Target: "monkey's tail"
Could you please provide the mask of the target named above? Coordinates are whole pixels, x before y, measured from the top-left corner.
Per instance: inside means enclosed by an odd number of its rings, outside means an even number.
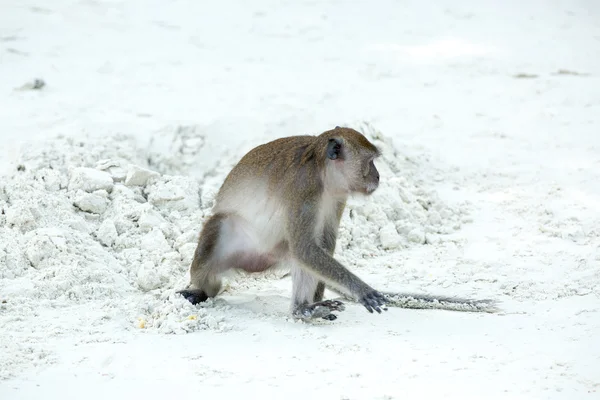
[[[403,293],[399,293],[381,292],[389,301],[386,306],[413,309],[438,309],[454,311],[469,312],[482,312],[493,313],[499,311],[498,302],[491,299],[477,300],[454,297],[435,296]]]

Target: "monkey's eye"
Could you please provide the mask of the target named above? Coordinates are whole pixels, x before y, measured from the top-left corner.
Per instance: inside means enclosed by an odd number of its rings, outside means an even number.
[[[372,159],[371,159],[366,163],[366,165],[364,169],[364,176],[366,177],[374,171],[377,173],[377,170],[374,164],[374,160]]]
[[[370,162],[367,162],[364,168],[363,176],[368,176],[371,167],[372,161],[368,161]]]

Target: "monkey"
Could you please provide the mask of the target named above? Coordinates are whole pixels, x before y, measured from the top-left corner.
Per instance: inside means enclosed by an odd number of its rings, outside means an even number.
[[[344,311],[344,302],[336,299],[323,300],[326,286],[346,299],[360,303],[371,313],[386,310],[388,305],[409,308],[436,308],[461,311],[488,311],[489,301],[478,301],[430,296],[379,292],[367,284],[334,258],[338,229],[349,195],[371,195],[379,186],[380,176],[374,162],[381,154],[380,150],[362,134],[354,129],[337,126],[316,136],[308,135],[284,137],[258,146],[246,153],[227,175],[216,196],[211,215],[203,225],[190,269],[190,281],[186,288],[177,292],[194,305],[218,295],[222,286],[222,276],[227,270],[236,269],[252,273],[265,271],[284,262],[290,267],[292,282],[291,314],[295,319],[309,320],[319,318],[332,321],[338,317],[332,312]]]
[[[357,193],[368,196],[379,187],[380,175],[373,161],[381,155],[378,148],[356,130],[337,126],[318,135],[304,135],[281,138],[258,146],[246,153],[227,175],[216,196],[211,215],[203,225],[190,269],[190,281],[187,288],[178,292],[193,304],[215,297],[221,289],[223,273],[230,269],[240,269],[247,272],[262,272],[284,261],[290,266],[292,279],[292,316],[301,319],[321,318],[331,320],[338,318],[332,311],[342,311],[345,305],[339,300],[323,300],[325,287],[330,287],[360,303],[371,313],[385,310],[386,297],[358,277],[333,257],[339,224],[349,195]]]

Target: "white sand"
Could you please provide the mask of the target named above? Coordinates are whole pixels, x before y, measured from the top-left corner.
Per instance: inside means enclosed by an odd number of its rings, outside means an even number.
[[[179,395],[230,398],[249,397],[361,399],[431,398],[490,399],[584,399],[600,397],[600,94],[600,11],[593,2],[540,4],[508,2],[491,9],[476,1],[421,3],[326,2],[204,4],[188,1],[158,2],[70,2],[58,0],[44,6],[27,0],[4,2],[0,16],[0,318],[0,399],[170,397]],[[350,303],[335,322],[297,323],[288,317],[291,282],[279,272],[242,279],[233,276],[221,297],[195,307],[173,293],[184,286],[198,231],[225,174],[246,150],[269,139],[294,134],[317,133],[337,125],[350,125],[368,134],[385,152],[378,165],[384,182],[372,198],[352,200],[343,218],[336,256],[372,285],[383,291],[426,293],[501,300],[501,313],[485,314],[391,308],[385,315],[369,315],[362,306]],[[36,78],[47,82],[41,90],[14,89]]]

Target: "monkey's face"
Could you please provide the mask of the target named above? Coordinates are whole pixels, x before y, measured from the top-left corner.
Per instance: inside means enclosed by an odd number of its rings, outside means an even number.
[[[328,157],[330,160],[331,166],[335,173],[331,175],[336,176],[335,182],[330,181],[331,185],[348,193],[356,192],[368,195],[372,194],[379,186],[380,175],[373,161],[379,156],[379,152],[372,144],[370,149],[365,146],[357,146],[349,141],[335,138],[330,140],[328,151]]]

